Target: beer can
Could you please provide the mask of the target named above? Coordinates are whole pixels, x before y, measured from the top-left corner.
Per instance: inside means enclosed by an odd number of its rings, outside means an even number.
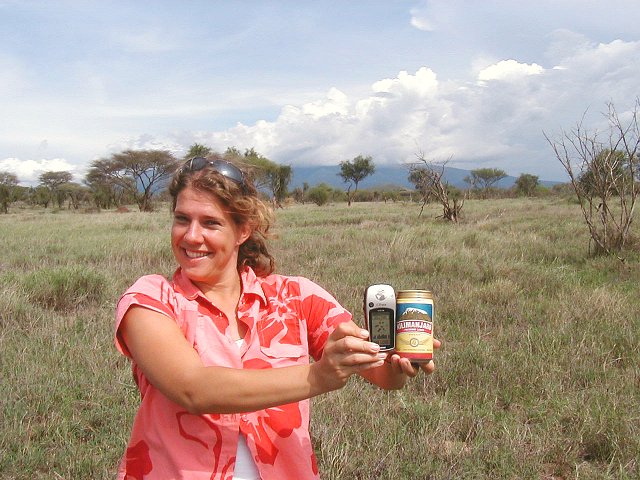
[[[433,359],[433,338],[434,306],[433,297],[431,291],[425,290],[401,290],[396,292],[396,345],[395,350],[398,355],[409,359],[414,363],[426,363]]]

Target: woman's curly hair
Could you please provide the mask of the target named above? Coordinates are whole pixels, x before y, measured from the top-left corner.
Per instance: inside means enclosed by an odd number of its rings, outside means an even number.
[[[171,211],[175,210],[178,194],[186,188],[191,188],[197,191],[211,195],[221,203],[237,225],[249,225],[251,233],[248,239],[239,246],[238,267],[239,272],[247,265],[254,270],[257,276],[264,277],[272,273],[275,268],[275,261],[267,248],[267,240],[270,236],[269,231],[273,222],[274,218],[272,209],[258,197],[258,192],[253,183],[249,168],[235,162],[231,162],[217,153],[206,157],[208,161],[222,160],[236,166],[243,174],[243,183],[228,178],[210,165],[198,170],[192,170],[187,162],[175,172],[169,190],[171,196],[173,200]]]

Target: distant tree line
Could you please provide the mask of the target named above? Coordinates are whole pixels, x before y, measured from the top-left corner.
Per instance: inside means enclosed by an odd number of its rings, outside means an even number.
[[[455,223],[460,219],[465,201],[470,198],[484,199],[509,196],[572,195],[579,204],[591,237],[590,250],[594,254],[619,252],[632,243],[631,228],[640,187],[640,165],[638,157],[640,146],[640,99],[636,99],[635,108],[621,119],[612,103],[608,104],[608,111],[605,115],[609,123],[609,130],[604,138],[599,132],[588,132],[580,121],[571,131],[563,131],[555,140],[544,134],[556,157],[568,174],[570,182],[548,189],[542,186],[537,176],[523,172],[510,189],[496,187],[508,174],[499,168],[480,168],[472,170],[464,180],[470,187],[462,189],[449,184],[444,175],[447,162],[434,162],[418,152],[416,161],[406,164],[408,179],[415,189],[394,188],[358,190],[360,183],[376,171],[372,156],[359,155],[352,159],[339,162],[339,175],[347,186],[344,191],[323,183],[313,186],[306,183],[290,192],[289,185],[292,179],[292,168],[288,165],[281,165],[261,155],[252,148],[243,152],[232,146],[223,153],[225,158],[249,167],[259,192],[273,202],[274,208],[281,208],[286,201],[323,205],[329,202],[347,201],[348,205],[358,201],[416,201],[422,204],[420,215],[428,201],[442,205],[442,218]],[[33,205],[75,208],[91,203],[100,210],[136,203],[140,211],[153,211],[155,199],[165,199],[166,186],[171,176],[184,160],[197,156],[207,156],[213,153],[210,147],[195,143],[183,158],[179,159],[169,152],[157,150],[127,150],[92,162],[81,184],[73,182],[72,173],[65,171],[42,172],[37,187],[23,187],[14,173],[0,170],[0,212],[7,214],[11,204],[20,201]]]
[[[0,206],[3,213],[8,213],[9,205],[18,201],[37,206],[76,209],[83,205],[92,205],[98,209],[110,209],[125,205],[135,204],[140,211],[152,211],[155,207],[155,200],[166,200],[166,187],[175,170],[187,159],[197,156],[207,156],[213,153],[210,148],[196,143],[192,145],[186,155],[181,159],[177,158],[170,152],[161,150],[127,150],[92,162],[81,184],[74,182],[72,173],[65,171],[46,171],[38,177],[39,183],[36,187],[21,187],[16,175],[10,172],[0,171]],[[252,148],[243,153],[231,146],[224,154],[225,158],[246,165],[252,172],[256,185],[265,195],[269,197],[276,207],[280,207],[289,194],[288,187],[292,177],[292,170],[290,166],[280,165],[259,154]]]
[[[482,168],[471,170],[465,180],[469,188],[463,189],[449,184],[444,176],[446,162],[432,162],[419,153],[416,163],[407,164],[408,179],[415,189],[375,187],[363,190],[358,188],[361,182],[376,171],[372,156],[359,155],[352,159],[339,162],[339,175],[347,186],[343,191],[323,183],[313,186],[306,183],[290,191],[289,186],[292,179],[292,167],[272,161],[251,148],[242,152],[234,147],[228,148],[222,155],[230,161],[241,163],[248,168],[261,194],[273,203],[274,208],[280,208],[287,202],[310,203],[322,205],[332,202],[345,202],[408,201],[421,203],[421,214],[427,202],[435,202],[442,206],[442,218],[456,223],[460,219],[465,200],[472,198],[483,199],[513,196],[576,195],[581,204],[589,202],[588,217],[592,232],[596,231],[594,218],[602,218],[602,211],[606,212],[609,199],[613,196],[620,196],[626,199],[631,191],[633,204],[621,204],[624,212],[634,207],[637,177],[626,173],[635,169],[635,153],[619,148],[593,147],[590,161],[578,172],[569,172],[572,183],[545,189],[535,175],[522,173],[511,188],[497,188],[498,183],[508,175],[503,170],[495,168]],[[0,170],[0,212],[8,213],[10,204],[20,201],[40,207],[110,209],[133,204],[141,211],[152,211],[158,201],[167,201],[166,187],[174,171],[187,159],[214,153],[210,147],[195,143],[181,159],[167,151],[155,150],[126,150],[92,162],[81,184],[74,182],[72,174],[67,171],[48,171],[41,174],[35,187],[20,187],[17,175]],[[609,222],[602,227],[606,232],[595,237],[603,243],[617,227]],[[630,227],[622,226],[623,232],[626,236]],[[610,247],[600,246],[603,251],[610,251]],[[617,239],[617,243],[624,243],[624,239]]]
[[[21,187],[16,174],[0,171],[0,211],[7,213],[11,204],[18,201],[35,206],[77,209],[82,206],[98,209],[113,209],[125,205],[135,204],[140,211],[153,211],[156,202],[166,200],[166,187],[173,172],[187,159],[199,156],[205,157],[215,152],[209,147],[195,143],[182,158],[176,158],[171,152],[160,150],[126,150],[92,162],[81,183],[74,182],[72,173],[65,171],[47,171],[38,176],[39,184],[35,187]],[[242,164],[250,169],[256,185],[263,195],[272,202],[275,208],[281,208],[286,201],[323,205],[330,202],[345,202],[405,201],[435,201],[439,198],[425,190],[425,173],[416,167],[409,170],[408,178],[416,190],[401,188],[374,188],[359,190],[360,183],[375,172],[375,164],[371,156],[359,155],[351,160],[339,161],[339,174],[346,186],[345,191],[322,183],[312,186],[307,183],[290,191],[289,187],[293,174],[291,166],[279,164],[267,158],[251,148],[242,152],[234,147],[230,147],[222,154],[225,158]],[[470,175],[464,179],[470,186],[466,192],[447,185],[446,190],[452,198],[459,197],[464,193],[468,197],[489,198],[504,194],[504,189],[496,189],[495,184],[507,175],[500,169],[483,168],[470,171]],[[537,175],[522,174],[517,180],[513,190],[513,194],[530,196],[535,195],[540,186]],[[423,169],[429,167],[424,161]]]

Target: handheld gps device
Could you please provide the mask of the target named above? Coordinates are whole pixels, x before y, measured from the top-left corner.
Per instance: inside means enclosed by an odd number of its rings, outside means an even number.
[[[377,343],[380,347],[380,351],[389,351],[395,349],[396,321],[395,317],[396,309],[396,298],[394,289],[390,285],[382,284],[375,284],[366,288],[364,296],[364,305],[365,327],[370,332],[370,341]]]

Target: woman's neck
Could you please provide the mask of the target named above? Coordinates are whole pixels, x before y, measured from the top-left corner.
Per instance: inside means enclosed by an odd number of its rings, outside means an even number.
[[[231,301],[235,307],[240,297],[241,291],[242,290],[239,272],[235,271],[232,273],[228,274],[224,277],[214,282],[201,282],[197,281],[193,283],[202,291],[205,296],[215,304],[226,304]]]

